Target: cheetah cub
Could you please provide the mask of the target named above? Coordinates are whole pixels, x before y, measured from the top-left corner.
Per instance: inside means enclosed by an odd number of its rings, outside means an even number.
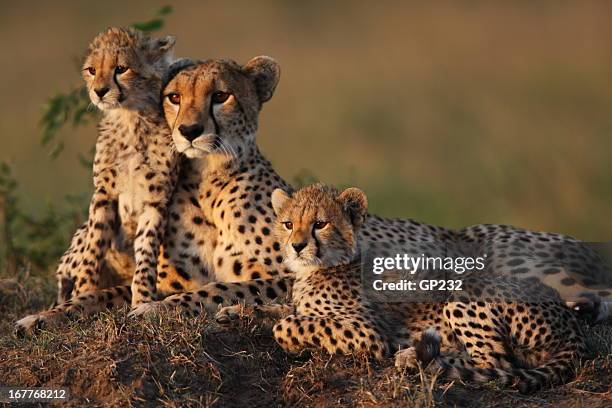
[[[330,353],[367,353],[378,359],[396,350],[396,365],[410,367],[435,361],[450,377],[481,382],[498,379],[507,384],[518,383],[520,390],[526,392],[566,379],[576,359],[586,355],[584,338],[577,320],[557,295],[536,285],[501,277],[468,277],[464,279],[465,293],[450,294],[444,302],[416,303],[371,301],[361,282],[361,265],[354,261],[360,252],[356,242],[356,234],[366,218],[367,202],[365,194],[354,187],[340,192],[317,183],[298,191],[291,196],[278,188],[272,195],[272,204],[277,217],[275,232],[284,248],[287,265],[296,273],[292,296],[294,313],[279,321],[273,328],[274,338],[284,350],[294,352],[309,348],[322,348]],[[474,295],[486,292],[499,295],[486,303]]]
[[[93,168],[94,193],[90,203],[88,221],[74,235],[70,248],[63,257],[58,268],[59,298],[67,301],[46,312],[26,317],[17,323],[18,328],[27,329],[55,320],[72,311],[93,312],[104,306],[129,302],[134,306],[150,301],[156,292],[156,269],[158,252],[165,227],[166,209],[176,181],[178,156],[159,103],[162,76],[171,63],[174,41],[173,37],[151,38],[134,29],[110,28],[94,38],[89,47],[82,71],[91,102],[102,111],[103,116],[100,122]],[[135,271],[131,268],[122,279],[124,286],[101,290],[101,273],[110,252],[128,254],[135,265]]]
[[[274,337],[281,347],[289,352],[297,352],[309,348],[322,348],[331,354],[340,353],[345,354],[358,353],[369,354],[379,359],[396,346],[395,340],[401,336],[393,329],[399,327],[399,322],[393,322],[391,313],[386,313],[379,305],[369,302],[363,297],[360,282],[360,264],[352,262],[358,253],[357,234],[366,219],[367,201],[365,194],[357,188],[349,188],[341,192],[321,184],[316,184],[297,191],[291,197],[279,188],[272,193],[272,203],[276,216],[275,232],[284,249],[286,264],[295,274],[292,296],[293,314],[279,321],[273,328]],[[276,307],[272,305],[258,308]]]

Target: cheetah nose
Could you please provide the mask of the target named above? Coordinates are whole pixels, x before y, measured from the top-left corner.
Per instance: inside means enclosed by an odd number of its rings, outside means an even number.
[[[195,124],[191,125],[180,125],[178,129],[179,129],[180,133],[189,141],[191,142],[192,141],[202,134],[204,129],[203,125],[199,124]]]
[[[292,243],[292,246],[297,254],[299,255],[302,250],[307,246],[307,243],[303,242],[301,243]]]
[[[108,86],[103,88],[98,88],[93,91],[97,94],[97,95],[99,98],[103,98],[105,94],[107,94],[109,90]]]

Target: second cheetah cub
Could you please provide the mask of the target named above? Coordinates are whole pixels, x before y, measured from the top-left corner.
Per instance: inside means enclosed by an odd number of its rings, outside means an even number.
[[[340,192],[318,183],[300,190],[290,196],[282,190],[275,190],[272,195],[272,204],[277,216],[275,231],[284,250],[287,264],[296,274],[292,297],[294,312],[274,325],[273,335],[283,349],[294,353],[309,348],[322,348],[331,353],[366,353],[378,358],[397,350],[396,365],[409,367],[434,361],[449,377],[478,382],[500,379],[504,384],[516,384],[521,391],[530,391],[566,380],[571,374],[575,361],[587,355],[584,336],[576,318],[557,295],[533,283],[528,284],[508,277],[471,275],[462,278],[465,290],[448,293],[444,299],[418,303],[410,300],[408,291],[404,302],[377,301],[369,296],[361,278],[361,255],[356,243],[359,230],[366,217],[367,203],[365,194],[354,187]],[[485,292],[492,294],[488,299],[479,295]]]
[[[316,184],[297,191],[291,196],[278,188],[272,195],[272,204],[277,217],[275,231],[285,251],[285,263],[297,274],[293,286],[292,301],[295,314],[285,317],[274,326],[273,333],[276,340],[285,351],[296,352],[309,348],[322,348],[331,354],[367,353],[379,359],[395,346],[390,341],[398,337],[392,328],[401,326],[392,321],[390,314],[380,309],[378,305],[367,301],[361,291],[359,264],[352,262],[359,252],[357,245],[357,233],[365,220],[367,211],[367,200],[365,194],[357,188],[349,188],[341,192],[321,184]]]

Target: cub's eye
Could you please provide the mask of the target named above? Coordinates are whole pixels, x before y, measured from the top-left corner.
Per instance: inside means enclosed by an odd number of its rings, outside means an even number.
[[[314,223],[313,227],[317,230],[323,229],[324,227],[328,225],[328,222],[322,221],[318,221]]]
[[[293,225],[292,222],[283,222],[284,227],[288,230],[292,230],[293,229]]]
[[[220,104],[223,103],[229,98],[230,94],[226,92],[219,91],[212,94],[212,103],[216,104]]]
[[[128,67],[122,65],[118,65],[117,67],[116,65],[115,71],[117,74],[121,74],[127,71],[128,69]]]
[[[96,71],[97,70],[93,67],[88,67],[86,70],[88,71],[90,75],[95,75]]]
[[[171,93],[167,95],[167,99],[173,104],[176,105],[180,104],[180,95],[176,93]]]

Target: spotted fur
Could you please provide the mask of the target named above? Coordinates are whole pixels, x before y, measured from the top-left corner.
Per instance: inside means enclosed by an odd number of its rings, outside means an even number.
[[[274,220],[272,192],[277,188],[291,190],[257,148],[255,135],[258,127],[258,113],[264,103],[270,99],[279,80],[280,70],[277,63],[269,57],[257,57],[243,66],[227,60],[212,60],[201,62],[184,62],[183,67],[172,72],[163,91],[163,106],[176,145],[187,157],[171,207],[166,241],[159,263],[158,285],[166,293],[177,293],[161,303],[142,306],[136,313],[152,312],[159,306],[179,305],[183,310],[200,312],[202,306],[210,310],[239,303],[266,303],[286,297],[293,275],[284,262],[283,248],[272,231]],[[362,250],[399,248],[432,255],[455,251],[459,254],[475,256],[487,250],[494,256],[487,266],[486,275],[510,276],[541,282],[559,291],[564,299],[573,305],[588,306],[598,320],[605,319],[610,310],[602,299],[611,299],[607,290],[589,288],[578,280],[570,280],[574,271],[561,268],[551,277],[550,251],[527,252],[525,239],[538,245],[572,243],[580,243],[574,239],[557,234],[537,233],[506,226],[480,225],[457,231],[406,219],[391,219],[368,215],[356,237],[357,258]],[[589,248],[577,246],[569,256],[585,278],[601,279],[602,274],[583,261]],[[232,289],[218,288],[215,281],[233,282]],[[515,267],[517,257],[530,266],[528,271]],[[519,255],[510,250],[510,243],[516,243],[524,249]],[[262,277],[269,283],[260,286]]]
[[[255,143],[259,112],[263,103],[270,99],[280,75],[278,64],[268,57],[256,57],[243,66],[228,60],[211,60],[190,64],[170,78],[163,92],[163,107],[177,147],[186,157],[169,212],[168,233],[159,262],[158,285],[160,290],[173,295],[156,304],[142,305],[134,314],[142,314],[164,305],[178,305],[192,313],[199,313],[202,305],[214,311],[218,305],[230,305],[240,302],[263,303],[286,295],[288,288],[283,276],[288,272],[282,264],[280,245],[274,238],[271,229],[273,215],[270,196],[274,188],[287,186],[259,151]],[[242,286],[235,282],[250,281]]]
[[[132,314],[152,313],[160,307],[177,306],[187,312],[198,313],[204,308],[216,311],[218,307],[240,304],[263,304],[285,299],[291,290],[294,275],[284,262],[282,245],[272,231],[276,216],[272,210],[272,193],[275,189],[292,190],[261,153],[256,144],[259,110],[272,96],[280,76],[279,65],[269,57],[256,57],[243,66],[229,60],[183,61],[166,71],[162,96],[165,117],[179,152],[184,154],[179,180],[168,211],[166,235],[158,257],[157,291],[170,297],[161,302],[149,302],[136,308]],[[609,316],[609,289],[594,289],[587,284],[589,279],[599,279],[602,275],[584,260],[589,250],[577,247],[568,260],[577,265],[583,280],[572,278],[573,270],[558,268],[551,274],[550,251],[538,251],[515,255],[509,248],[508,242],[516,242],[526,247],[525,239],[542,244],[549,238],[553,244],[578,241],[556,234],[536,233],[505,226],[476,226],[457,231],[405,219],[391,219],[368,215],[356,236],[357,259],[362,250],[407,248],[418,253],[443,254],[449,249],[459,251],[466,245],[477,250],[471,256],[487,250],[499,255],[496,262],[488,262],[487,273],[543,283],[559,291],[567,302],[589,310],[599,321]],[[116,270],[129,270],[130,258],[110,249],[104,263]],[[70,293],[71,275],[62,273],[60,293]],[[70,270],[66,261],[72,262],[75,251],[69,250],[58,271]],[[527,262],[528,271],[516,266],[516,262]],[[78,243],[84,232],[80,230],[72,241]],[[122,282],[122,275],[113,280]]]
[[[340,192],[318,184],[301,189],[291,196],[277,189],[272,196],[277,218],[277,231],[295,275],[292,300],[296,313],[279,321],[273,329],[274,337],[282,348],[290,352],[297,352],[310,348],[322,348],[331,353],[366,353],[378,358],[407,345],[415,345],[399,351],[396,356],[398,366],[414,365],[419,358],[424,364],[433,359],[452,377],[483,382],[497,378],[508,384],[517,381],[522,392],[563,381],[571,373],[574,361],[586,355],[587,351],[583,334],[576,318],[555,292],[540,284],[534,284],[512,278],[478,276],[463,278],[465,291],[450,294],[444,302],[415,303],[408,301],[397,303],[375,301],[369,297],[361,280],[361,264],[351,261],[356,255],[356,234],[366,216],[367,200],[362,191],[353,188]]]
[[[165,231],[167,207],[176,182],[178,157],[169,129],[159,107],[161,76],[169,64],[174,40],[169,37],[155,40],[133,29],[108,28],[91,42],[83,67],[83,74],[91,100],[104,113],[100,122],[93,168],[94,191],[89,209],[88,221],[75,233],[69,249],[62,258],[57,273],[60,305],[38,315],[29,316],[17,322],[18,328],[27,330],[59,319],[76,311],[88,314],[107,305],[120,304],[125,301],[135,306],[152,300],[156,293],[157,256]],[[99,293],[103,289],[118,283],[129,285]]]

